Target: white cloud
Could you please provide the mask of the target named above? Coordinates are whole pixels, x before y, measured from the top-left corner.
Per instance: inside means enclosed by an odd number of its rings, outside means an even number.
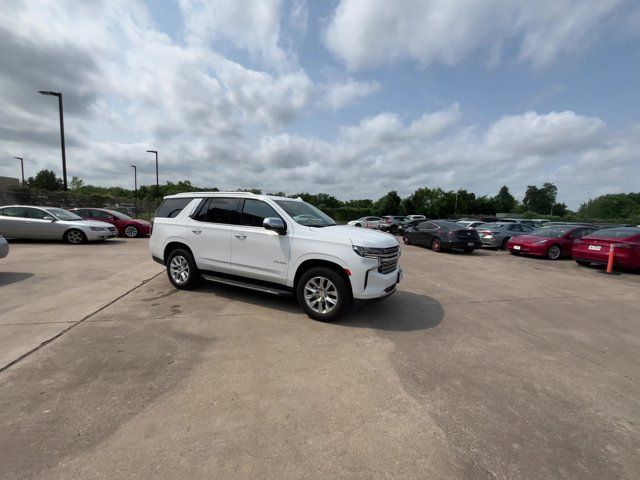
[[[321,98],[322,104],[329,109],[335,111],[351,104],[359,99],[377,92],[380,88],[380,83],[373,81],[369,81],[361,82],[350,78],[343,82],[334,82],[326,86],[326,94]]]
[[[538,67],[549,65],[565,54],[585,49],[597,40],[600,34],[622,15],[640,10],[631,0],[541,0],[537,1],[515,0],[507,2],[496,0],[396,0],[392,2],[385,0],[341,0],[325,32],[325,42],[328,48],[352,70],[362,69],[404,60],[412,60],[424,66],[436,63],[454,66],[475,55],[483,56],[488,65],[495,66],[512,44],[520,61],[529,62]]]

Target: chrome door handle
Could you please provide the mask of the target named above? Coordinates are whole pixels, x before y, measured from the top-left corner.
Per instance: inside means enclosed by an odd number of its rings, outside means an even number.
[[[239,239],[244,239],[248,236],[245,234],[234,234],[235,237]]]
[[[193,230],[191,231],[195,234],[200,234],[201,232],[201,230]]]

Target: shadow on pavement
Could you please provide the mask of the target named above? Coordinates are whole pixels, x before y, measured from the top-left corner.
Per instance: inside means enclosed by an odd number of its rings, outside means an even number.
[[[18,244],[31,245],[62,245],[72,247],[76,247],[84,245],[108,245],[127,244],[126,240],[122,239],[112,238],[112,239],[97,241],[93,241],[80,245],[71,245],[61,240],[57,240],[15,239],[7,239],[10,245]]]
[[[22,281],[27,279],[33,277],[34,273],[18,272],[0,272],[0,286],[3,286]]]
[[[332,323],[343,327],[366,328],[390,331],[404,331],[423,330],[435,327],[440,323],[444,315],[443,309],[439,302],[428,296],[412,292],[398,291],[390,297],[381,301],[353,306],[338,322]],[[207,294],[212,294],[230,300],[275,310],[290,314],[298,314],[307,318],[294,298],[279,297],[269,294],[226,285],[203,282],[204,283],[192,292]]]

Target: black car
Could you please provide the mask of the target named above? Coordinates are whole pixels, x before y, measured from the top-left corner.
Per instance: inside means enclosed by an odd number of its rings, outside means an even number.
[[[398,234],[403,235],[406,230],[412,227],[415,227],[421,223],[425,222],[427,220],[425,219],[416,219],[418,220],[405,221],[400,223],[398,227]]]
[[[421,223],[414,227],[408,229],[404,232],[403,237],[404,243],[408,245],[420,245],[430,247],[434,252],[438,252],[448,249],[459,249],[470,254],[473,250],[481,248],[482,244],[477,231],[473,229],[467,229],[456,223],[443,220],[432,220]]]

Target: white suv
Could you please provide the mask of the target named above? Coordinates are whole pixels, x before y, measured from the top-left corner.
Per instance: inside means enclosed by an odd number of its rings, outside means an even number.
[[[193,287],[200,278],[280,295],[294,295],[307,314],[314,319],[326,321],[335,319],[352,301],[381,299],[394,293],[402,275],[398,265],[400,253],[398,241],[391,235],[366,229],[338,225],[321,211],[302,200],[238,192],[197,192],[167,196],[156,212],[150,242],[150,249],[153,259],[166,266],[169,279],[176,288],[185,289]]]

